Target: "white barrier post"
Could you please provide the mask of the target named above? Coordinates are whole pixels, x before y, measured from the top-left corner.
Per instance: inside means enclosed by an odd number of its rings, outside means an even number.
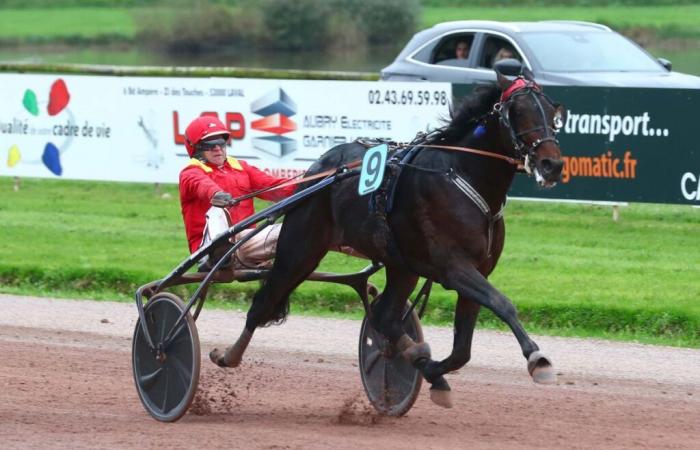
[[[612,206],[613,213],[612,211],[612,218],[615,222],[619,221],[620,215],[619,205],[617,204],[616,204]]]

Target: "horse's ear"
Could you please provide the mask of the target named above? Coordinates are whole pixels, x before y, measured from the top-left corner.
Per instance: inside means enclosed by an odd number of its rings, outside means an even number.
[[[504,91],[513,83],[500,73],[496,71],[497,79],[497,83],[502,92]]]
[[[567,119],[567,113],[566,109],[563,105],[559,104],[555,104],[555,109],[553,117],[553,124],[556,131],[560,130],[565,126]]]
[[[523,65],[522,74],[523,76],[526,80],[535,82],[534,81],[534,74],[528,67],[524,66]]]

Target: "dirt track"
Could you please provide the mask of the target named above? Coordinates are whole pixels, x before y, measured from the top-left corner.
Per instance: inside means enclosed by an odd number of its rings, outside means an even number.
[[[175,424],[160,424],[149,417],[140,404],[133,385],[130,363],[130,339],[137,312],[132,304],[41,299],[0,295],[0,384],[0,447],[5,448],[362,448],[700,448],[700,351],[572,339],[538,337],[537,341],[554,362],[560,376],[557,386],[536,386],[529,379],[514,337],[504,333],[477,331],[471,363],[459,372],[448,376],[455,393],[455,409],[443,410],[430,403],[426,387],[408,416],[397,419],[376,416],[365,399],[355,362],[359,322],[292,317],[285,326],[259,330],[240,369],[222,370],[203,360],[199,394],[190,413]],[[243,314],[205,310],[198,323],[204,356],[212,346],[229,343],[242,327]],[[445,357],[451,343],[450,329],[428,328],[424,330],[436,356]]]

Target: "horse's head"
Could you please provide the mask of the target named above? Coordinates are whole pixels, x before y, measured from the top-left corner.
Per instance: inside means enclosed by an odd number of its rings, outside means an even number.
[[[539,186],[551,187],[560,180],[563,164],[560,147],[555,135],[565,122],[565,111],[563,107],[552,102],[534,81],[532,72],[525,67],[522,76],[511,81],[497,71],[498,84],[502,92],[500,100],[493,108],[500,118],[503,138],[508,144],[513,146],[516,157],[522,159],[527,172],[534,175]]]

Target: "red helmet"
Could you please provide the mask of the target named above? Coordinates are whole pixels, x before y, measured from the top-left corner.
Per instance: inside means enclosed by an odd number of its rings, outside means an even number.
[[[194,119],[187,127],[185,131],[185,143],[187,151],[190,157],[192,157],[196,150],[196,145],[203,140],[212,136],[221,135],[228,141],[230,135],[230,131],[217,117],[205,115]]]

